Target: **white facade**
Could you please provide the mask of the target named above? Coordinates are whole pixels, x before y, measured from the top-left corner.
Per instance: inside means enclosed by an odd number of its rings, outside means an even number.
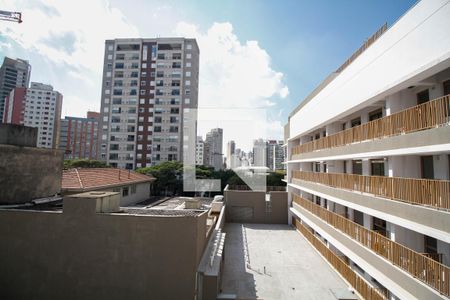
[[[214,167],[215,170],[223,169],[223,130],[220,128],[215,128],[211,130],[206,134],[205,145],[205,164]]]
[[[450,264],[450,163],[449,97],[442,97],[450,93],[450,2],[437,0],[419,2],[344,69],[333,74],[290,115],[287,130],[287,177],[291,215],[313,231],[337,256],[345,258],[356,272],[372,286],[384,292],[390,299],[439,299],[448,294],[449,277],[414,264],[404,253],[411,250],[417,259],[424,259],[426,264],[432,265],[434,260],[439,261],[442,272],[448,272]],[[317,214],[317,210],[325,210],[329,214],[348,220],[350,229],[360,226],[368,230],[358,236],[343,232],[338,223],[333,223]],[[364,244],[357,239],[363,234],[380,236],[380,244]],[[390,245],[393,241],[392,257],[380,250],[381,245]],[[443,287],[433,287],[431,278],[438,280]],[[399,259],[405,264],[401,267],[393,259]],[[413,265],[419,269],[411,271]]]
[[[253,166],[267,166],[267,142],[262,139],[256,139],[258,140],[254,140],[253,147]]]
[[[203,165],[204,163],[204,142],[201,136],[198,136],[196,141],[196,145],[195,160],[196,165]]]

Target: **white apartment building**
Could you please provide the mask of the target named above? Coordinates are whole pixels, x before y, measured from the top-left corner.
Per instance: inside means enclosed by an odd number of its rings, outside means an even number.
[[[308,240],[320,251],[361,297],[369,299],[444,299],[450,296],[450,100],[450,1],[433,0],[419,2],[389,28],[383,27],[373,36],[341,67],[324,80],[291,114],[285,128],[287,177],[291,221]]]
[[[214,128],[209,131],[206,135],[204,146],[204,157],[205,165],[213,166],[215,170],[223,169],[223,129],[219,128]]]
[[[181,160],[183,149],[183,125],[188,121],[185,116],[189,109],[195,109],[198,105],[198,84],[199,50],[195,39],[175,38],[155,38],[153,39],[124,39],[106,40],[105,45],[101,107],[101,125],[100,157],[112,166],[130,169],[154,165],[164,161]]]
[[[195,160],[196,165],[204,165],[204,142],[201,136],[198,136],[196,141],[196,145]]]
[[[265,140],[261,139],[255,139],[253,143],[253,166],[267,166],[267,144]]]
[[[5,104],[4,123],[18,124],[38,128],[37,143],[37,147],[46,148],[57,148],[59,144],[60,123],[62,106],[62,94],[54,90],[51,85],[35,82],[31,82],[31,88],[19,87],[14,88],[6,99]]]

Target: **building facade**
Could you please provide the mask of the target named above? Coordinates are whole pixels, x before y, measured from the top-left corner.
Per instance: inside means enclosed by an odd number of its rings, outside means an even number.
[[[205,165],[213,166],[215,170],[223,169],[223,148],[222,150],[223,144],[223,130],[220,128],[215,128],[206,134],[205,145],[205,151],[204,149],[205,157]]]
[[[196,145],[195,160],[196,165],[204,165],[204,142],[201,136],[198,136],[196,141]]]
[[[234,164],[235,156],[235,150],[236,146],[235,141],[231,140],[232,141],[228,141],[227,145],[227,149],[226,164],[228,169],[233,168]]]
[[[198,89],[199,49],[195,39],[175,38],[155,38],[153,39],[124,39],[106,40],[105,45],[101,106],[101,125],[100,158],[112,166],[130,169],[154,165],[164,161],[181,160],[183,136],[184,113],[198,107]]]
[[[14,88],[6,98],[3,122],[5,123],[18,124],[38,128],[38,135],[37,146],[43,148],[58,148],[59,143],[60,123],[63,96],[50,85],[34,82],[32,82],[30,88]]]
[[[284,141],[271,140],[267,140],[267,167],[272,171],[285,169],[284,168],[284,164],[283,163],[285,159],[285,154],[284,156],[285,151],[283,147]]]
[[[97,160],[99,159],[98,138],[98,132],[100,116],[99,112],[87,112],[87,117],[83,118],[66,116],[65,118],[61,120],[60,141],[59,148],[64,151],[64,155],[65,159],[84,159]]]
[[[291,221],[318,250],[333,258],[332,264],[346,269],[346,276],[352,276],[355,289],[366,299],[438,299],[449,297],[450,253],[450,128],[449,124],[450,90],[450,31],[450,3],[443,1],[420,1],[390,28],[383,27],[369,39],[344,65],[334,72],[292,112],[285,130],[287,147],[287,178]]]
[[[4,111],[5,105],[5,99],[14,88],[19,87],[28,88],[30,80],[31,67],[28,61],[20,59],[13,59],[5,57],[2,65],[0,68],[0,119],[2,119]]]
[[[256,139],[258,140],[254,140],[253,147],[253,166],[267,166],[267,144],[265,140],[261,139]]]

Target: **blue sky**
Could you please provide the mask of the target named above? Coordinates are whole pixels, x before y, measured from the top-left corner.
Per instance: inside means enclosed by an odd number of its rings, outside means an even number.
[[[281,125],[285,124],[290,111],[330,73],[338,67],[373,33],[385,22],[390,26],[416,2],[410,0],[344,1],[263,1],[259,0],[197,1],[128,1],[109,0],[89,1],[68,1],[46,0],[39,1],[3,0],[2,9],[23,11],[24,24],[2,23],[0,30],[0,58],[6,55],[30,60],[33,67],[31,80],[49,83],[64,94],[63,115],[83,116],[87,109],[99,110],[104,39],[119,37],[142,37],[188,35],[198,38],[201,47],[200,106],[221,108],[243,106],[247,107],[256,106],[266,108],[265,120],[259,120],[266,128],[262,138],[281,138]],[[200,126],[200,133],[204,134],[208,127],[219,126],[225,127],[225,141],[233,137],[232,130],[218,121]],[[249,67],[253,71],[243,71]]]

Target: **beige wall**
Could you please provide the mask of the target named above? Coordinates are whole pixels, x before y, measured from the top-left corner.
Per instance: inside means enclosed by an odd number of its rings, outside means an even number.
[[[0,210],[0,235],[1,239],[0,256],[0,299],[193,299],[195,286],[195,275],[205,242],[206,212],[196,217],[155,217],[138,215],[96,213],[93,205],[78,205],[72,201],[72,205],[67,205],[64,212],[46,212],[18,210]],[[90,201],[83,199],[76,199],[80,201]]]
[[[227,222],[259,223],[280,224],[287,224],[288,220],[287,193],[285,192],[270,192],[271,206],[271,212],[267,212],[266,207],[266,200],[265,202],[266,192],[250,191],[243,191],[225,190],[224,193],[225,201],[227,206],[226,215]],[[237,215],[241,209],[251,209],[253,213],[251,219],[243,219],[237,218]]]

